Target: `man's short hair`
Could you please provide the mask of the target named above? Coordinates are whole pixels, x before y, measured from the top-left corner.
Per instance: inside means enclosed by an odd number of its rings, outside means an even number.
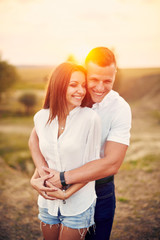
[[[112,51],[105,47],[97,47],[93,49],[89,52],[89,53],[86,58],[85,62],[86,66],[88,62],[92,62],[102,67],[109,66],[112,64],[115,64],[116,67],[116,62],[115,57]]]

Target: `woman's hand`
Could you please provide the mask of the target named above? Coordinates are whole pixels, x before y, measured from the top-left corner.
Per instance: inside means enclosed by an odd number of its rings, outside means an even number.
[[[58,190],[57,188],[52,185],[53,186],[49,187],[45,186],[45,182],[54,176],[51,174],[47,175],[43,177],[39,177],[37,173],[37,172],[36,170],[30,181],[32,187],[42,196],[46,199],[53,200],[57,199],[56,198],[51,196],[49,196],[45,193],[47,192],[50,193],[48,192],[53,192]]]
[[[64,200],[67,199],[68,196],[67,196],[66,192],[62,191],[64,190],[58,189],[55,191],[54,191],[50,192],[52,191],[46,192],[47,195],[56,199]],[[45,181],[45,184],[48,188],[49,186],[49,189],[53,187],[53,184],[48,181]]]
[[[53,199],[58,199],[63,200],[67,199],[64,192],[60,189],[56,190],[58,191],[50,192],[46,192],[47,196],[50,197],[55,198]]]

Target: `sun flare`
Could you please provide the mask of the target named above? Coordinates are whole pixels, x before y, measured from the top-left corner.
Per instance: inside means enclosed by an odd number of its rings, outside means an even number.
[[[92,48],[93,47],[82,46],[78,46],[73,50],[73,54],[75,58],[77,63],[80,64],[82,64],[83,65],[85,61],[85,59],[87,55]]]

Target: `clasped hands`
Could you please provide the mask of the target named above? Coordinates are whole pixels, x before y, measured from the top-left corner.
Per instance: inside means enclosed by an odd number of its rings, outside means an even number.
[[[46,199],[53,200],[58,199],[65,200],[65,196],[64,193],[61,188],[62,188],[61,182],[60,179],[60,174],[58,171],[51,169],[47,167],[42,167],[46,175],[42,177],[39,176],[37,169],[36,169],[34,174],[32,177],[30,182],[33,188],[42,196]]]

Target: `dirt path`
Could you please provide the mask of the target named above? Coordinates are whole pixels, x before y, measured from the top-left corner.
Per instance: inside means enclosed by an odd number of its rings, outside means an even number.
[[[115,179],[117,198],[117,207],[111,240],[160,240],[160,191],[159,187],[160,177],[159,171],[160,167],[160,160],[156,159],[140,169],[124,164],[123,168],[119,172]],[[7,166],[1,158],[0,160],[1,167],[0,174],[0,219],[0,240],[26,240],[30,239],[35,240],[42,240],[41,233],[39,227],[39,222],[37,219],[37,207],[36,203],[37,195],[34,190],[31,189],[29,182],[29,177],[22,173],[12,169]]]
[[[146,119],[143,115],[142,118],[134,119],[132,129],[131,145],[129,147],[125,161],[115,178],[117,206],[111,240],[160,240],[160,189],[159,185],[160,181],[160,172],[159,174],[160,166],[160,125],[157,121],[146,116]]]
[[[39,223],[37,219],[37,208],[36,203],[37,195],[34,190],[30,186],[29,181],[29,177],[22,173],[12,169],[6,165],[4,161],[0,157],[0,166],[1,164],[0,173],[0,224],[0,240],[29,240],[27,239],[36,240],[42,240],[41,233],[39,227]]]
[[[139,114],[133,112],[133,116],[131,134],[131,142],[129,147],[127,151],[127,154],[125,158],[125,161],[135,160],[143,157],[150,154],[160,154],[160,124],[157,119],[152,118],[149,113],[140,113],[138,117],[139,118],[135,117]]]
[[[117,208],[112,234],[111,240],[160,240],[160,190],[159,186],[160,180],[160,176],[159,172],[160,166],[160,154],[158,159],[149,163],[147,167],[145,165],[140,169],[133,169],[131,170],[122,168],[116,177],[116,181],[115,182],[116,186],[117,200]]]
[[[31,127],[22,125],[21,127],[21,125],[17,126],[1,124],[0,127],[0,132],[5,133],[12,133],[23,134],[25,135],[31,132],[32,128]]]

